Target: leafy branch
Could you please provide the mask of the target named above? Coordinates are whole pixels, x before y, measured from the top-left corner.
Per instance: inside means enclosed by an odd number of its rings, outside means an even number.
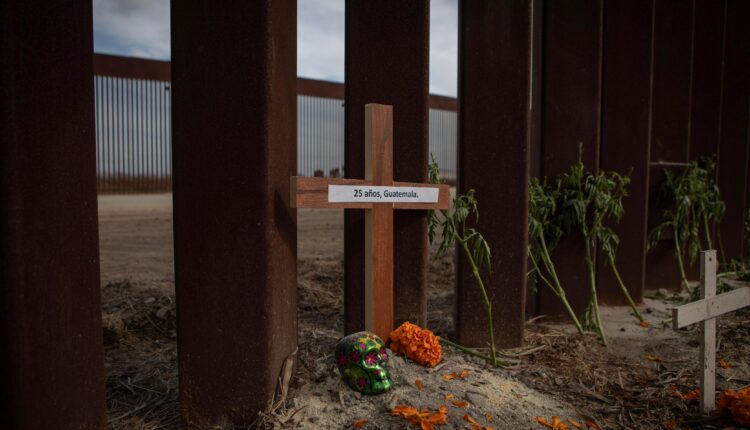
[[[529,228],[531,243],[535,246],[529,247],[529,255],[534,268],[531,273],[539,277],[559,297],[579,332],[594,330],[606,346],[607,341],[603,329],[599,312],[596,279],[596,267],[594,258],[599,250],[604,254],[623,294],[632,308],[634,315],[641,321],[645,321],[624,284],[616,265],[616,251],[619,244],[619,237],[605,222],[611,219],[619,221],[624,214],[622,199],[627,196],[627,187],[630,181],[629,176],[613,172],[602,172],[595,174],[586,171],[581,159],[583,149],[579,147],[579,160],[571,167],[570,171],[552,179],[550,183],[541,183],[536,179],[531,179],[529,187]],[[584,242],[584,258],[587,268],[590,291],[590,300],[582,319],[577,318],[567,300],[550,258],[550,253],[565,234],[578,230]],[[546,277],[540,267],[540,260],[546,272]]]
[[[707,249],[713,249],[710,226],[717,227],[725,212],[725,204],[721,199],[719,189],[714,180],[715,164],[712,159],[704,159],[700,162],[694,161],[681,172],[664,171],[665,178],[659,189],[658,198],[659,203],[669,206],[662,213],[662,222],[649,233],[649,247],[671,234],[682,283],[686,289],[690,289],[685,270],[685,257],[687,257],[690,265],[694,264],[699,252],[704,249],[700,234],[703,229]]]
[[[488,332],[490,352],[490,356],[486,357],[474,351],[443,339],[448,344],[459,348],[464,351],[486,359],[495,367],[499,364],[497,357],[494,335],[492,311],[492,304],[487,293],[482,277],[482,273],[491,274],[491,253],[490,248],[482,234],[475,229],[468,226],[468,220],[473,219],[475,223],[479,218],[478,203],[473,189],[464,194],[457,194],[453,199],[451,210],[429,211],[428,237],[431,245],[436,241],[440,232],[440,241],[437,252],[434,258],[439,258],[457,244],[462,251],[471,269],[471,273],[480,290],[488,322]],[[429,169],[429,179],[431,183],[443,183],[439,171],[439,167],[433,156]]]
[[[550,254],[556,246],[564,233],[552,220],[557,211],[556,200],[556,191],[539,182],[537,178],[532,178],[529,185],[529,210],[528,223],[530,242],[527,250],[529,258],[533,266],[530,275],[534,276],[544,282],[561,301],[566,311],[573,321],[580,334],[585,333],[577,316],[568,302],[565,291],[561,284]]]

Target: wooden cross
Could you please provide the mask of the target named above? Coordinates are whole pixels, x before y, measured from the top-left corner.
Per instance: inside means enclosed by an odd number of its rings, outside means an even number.
[[[716,317],[750,305],[750,288],[746,287],[736,289],[726,293],[716,296],[716,281],[717,259],[715,250],[701,251],[700,271],[701,277],[701,291],[702,299],[673,309],[673,329],[677,329],[700,322],[702,331],[701,344],[701,408],[703,413],[708,413],[715,408],[716,324]]]
[[[298,208],[356,208],[365,210],[365,262],[365,328],[386,340],[393,327],[393,209],[450,209],[449,185],[397,182],[393,180],[393,132],[392,105],[366,104],[365,109],[365,179],[297,177],[291,177],[291,206]],[[425,170],[428,166],[416,166]]]

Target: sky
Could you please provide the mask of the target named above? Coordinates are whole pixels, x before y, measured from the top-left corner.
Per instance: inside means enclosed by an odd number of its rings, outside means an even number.
[[[94,22],[94,46],[95,52],[136,57],[169,60],[170,54],[169,0],[93,0]],[[298,0],[298,76],[342,82],[344,78],[344,0]],[[431,0],[430,19],[430,93],[455,96],[457,83],[457,0]]]

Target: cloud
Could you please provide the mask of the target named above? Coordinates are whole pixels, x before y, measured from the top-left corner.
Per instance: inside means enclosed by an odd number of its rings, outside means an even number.
[[[458,10],[457,0],[432,0],[430,14],[430,93],[456,97],[457,92],[457,40]]]
[[[345,13],[343,0],[298,0],[297,57],[298,76],[340,82],[344,82],[344,63]]]
[[[93,0],[94,28],[94,48],[96,52],[166,60],[170,59],[170,0]]]
[[[94,16],[94,44],[96,52],[168,60],[170,56],[170,31],[169,0],[93,0]],[[298,76],[340,82],[344,81],[344,55],[345,17],[343,0],[298,0]],[[431,0],[430,46],[430,92],[455,97],[457,84],[457,0]]]

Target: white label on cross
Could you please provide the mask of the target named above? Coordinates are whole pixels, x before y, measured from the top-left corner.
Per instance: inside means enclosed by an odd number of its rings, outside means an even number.
[[[328,203],[346,203],[350,202],[373,203],[437,203],[439,196],[439,188],[431,187],[360,186],[358,185],[328,185]]]
[[[750,305],[750,288],[744,287],[716,296],[716,271],[718,263],[715,250],[701,251],[701,263],[700,261],[702,299],[673,309],[673,326],[674,330],[696,323],[700,323],[702,327],[701,350],[701,408],[704,413],[708,413],[715,408],[715,371],[716,349],[716,318],[721,315]]]

